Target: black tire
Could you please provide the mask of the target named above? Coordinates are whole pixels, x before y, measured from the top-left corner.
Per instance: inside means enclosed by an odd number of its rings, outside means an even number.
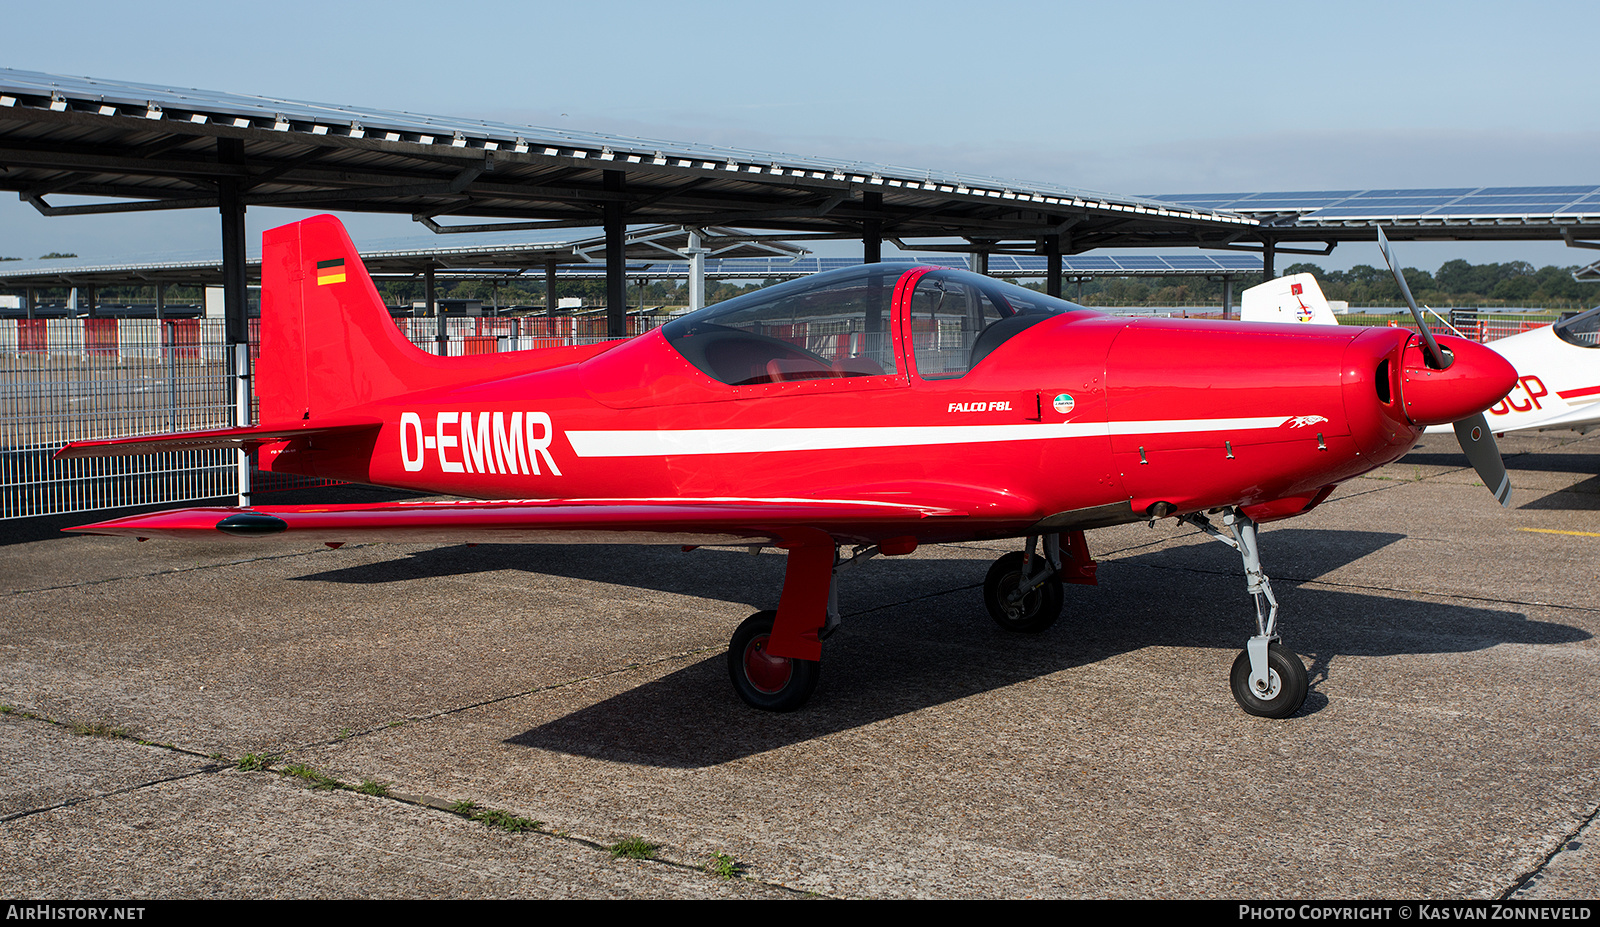
[[[1012,632],[1039,633],[1050,627],[1061,616],[1064,598],[1063,587],[1059,577],[1053,577],[1023,597],[1022,602],[1008,611],[1002,599],[1024,582],[1023,564],[1024,558],[1023,552],[1012,552],[998,558],[989,570],[984,583],[984,600],[989,614],[1001,628]]]
[[[815,688],[820,674],[820,663],[816,661],[772,657],[763,652],[771,633],[776,616],[775,611],[762,611],[751,616],[741,623],[731,638],[727,656],[730,678],[737,693],[750,706],[765,711],[788,712],[803,707]]]
[[[1232,665],[1230,680],[1233,696],[1244,711],[1255,716],[1278,719],[1290,717],[1302,707],[1308,692],[1308,675],[1300,658],[1292,651],[1276,642],[1269,644],[1268,657],[1270,687],[1268,693],[1256,693],[1250,686],[1251,667],[1248,652],[1241,652]]]

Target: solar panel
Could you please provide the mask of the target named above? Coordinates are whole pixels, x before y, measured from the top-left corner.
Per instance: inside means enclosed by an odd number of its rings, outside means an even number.
[[[1414,196],[1447,197],[1460,196],[1472,193],[1477,188],[1446,188],[1442,189],[1413,189],[1373,190],[1365,191],[1362,195],[1366,197],[1407,197]]]

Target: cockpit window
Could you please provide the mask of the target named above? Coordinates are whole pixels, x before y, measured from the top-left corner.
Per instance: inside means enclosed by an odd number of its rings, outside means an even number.
[[[1083,307],[1027,289],[975,274],[949,270],[930,271],[918,280],[911,302],[912,341],[918,375],[926,379],[958,378],[965,375],[1005,341],[1046,318]]]
[[[892,334],[892,300],[896,282],[909,266],[874,264],[823,273],[773,286],[704,309],[663,325],[663,333],[676,350],[707,375],[733,386],[815,379],[878,376],[897,372]]]
[[[1591,348],[1600,347],[1600,340],[1596,340],[1600,333],[1600,307],[1596,307],[1556,322],[1553,327],[1554,333],[1564,341],[1580,347]]]

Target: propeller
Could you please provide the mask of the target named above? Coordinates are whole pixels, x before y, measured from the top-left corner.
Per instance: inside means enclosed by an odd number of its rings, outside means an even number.
[[[1484,413],[1480,412],[1452,424],[1459,443],[1469,462],[1501,506],[1510,507],[1511,487],[1508,474]],[[1452,358],[1444,352],[1435,339],[1407,285],[1399,265],[1392,255],[1387,237],[1380,225],[1377,230],[1379,247],[1417,324],[1418,331],[1425,345],[1429,365],[1439,371],[1451,366]]]

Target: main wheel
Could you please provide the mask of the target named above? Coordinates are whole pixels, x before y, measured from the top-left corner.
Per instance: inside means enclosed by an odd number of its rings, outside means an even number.
[[[808,700],[818,681],[820,670],[820,662],[772,656],[766,650],[776,616],[774,611],[762,611],[751,616],[741,623],[731,638],[727,656],[730,678],[737,693],[748,704],[758,709],[777,712],[787,712],[800,708]]]
[[[1246,712],[1256,716],[1279,719],[1290,717],[1302,707],[1308,692],[1308,675],[1299,657],[1292,651],[1276,642],[1271,642],[1268,651],[1268,680],[1264,690],[1257,691],[1250,683],[1251,666],[1248,652],[1241,652],[1234,662],[1230,676],[1231,688],[1236,701]]]
[[[997,559],[988,572],[984,585],[984,600],[989,613],[999,626],[1008,631],[1036,633],[1045,630],[1060,617],[1064,598],[1063,587],[1058,577],[1052,577],[1013,604],[1007,605],[1004,599],[1024,582],[1023,552],[1011,552]]]

